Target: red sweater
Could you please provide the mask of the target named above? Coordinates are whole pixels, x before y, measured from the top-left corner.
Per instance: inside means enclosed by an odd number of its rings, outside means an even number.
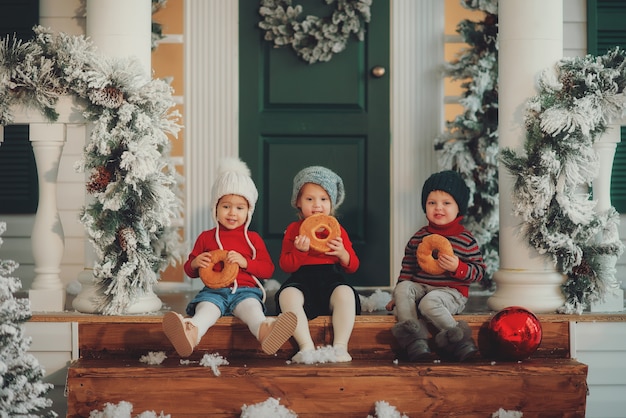
[[[238,287],[257,287],[257,284],[252,276],[262,279],[269,279],[273,275],[275,267],[264,242],[258,233],[252,231],[248,231],[248,236],[256,250],[256,258],[252,259],[252,251],[245,238],[244,233],[245,225],[233,230],[226,229],[220,225],[219,234],[223,249],[236,251],[245,257],[248,262],[248,266],[245,270],[240,268],[236,279]],[[191,267],[191,261],[202,253],[218,249],[219,247],[215,238],[215,228],[210,230],[204,231],[199,235],[189,256],[184,265],[184,271],[191,278],[195,278],[199,277],[199,270]]]
[[[321,253],[315,251],[303,252],[295,248],[294,243],[295,239],[299,234],[300,226],[304,220],[302,220],[291,223],[287,228],[282,243],[282,248],[279,260],[279,264],[282,270],[288,273],[292,273],[298,270],[301,266],[306,265],[338,264],[339,260],[336,256],[332,256]],[[348,235],[344,228],[340,226],[341,230],[341,236],[345,248],[348,252],[350,256],[350,260],[347,266],[341,266],[346,273],[350,274],[356,272],[359,266],[359,260],[353,248]]]

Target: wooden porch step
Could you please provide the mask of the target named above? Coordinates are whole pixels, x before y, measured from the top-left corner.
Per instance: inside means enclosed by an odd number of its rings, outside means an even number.
[[[540,316],[543,333],[541,345],[529,360],[504,362],[479,356],[467,363],[458,364],[434,359],[423,363],[407,363],[390,330],[396,321],[392,315],[362,315],[357,317],[348,349],[354,360],[348,363],[307,365],[291,364],[289,360],[298,349],[292,338],[273,356],[264,354],[244,323],[235,318],[223,316],[207,333],[188,362],[182,362],[163,333],[160,316],[110,318],[99,316],[80,319],[78,329],[80,359],[70,365],[67,378],[68,417],[87,417],[92,410],[103,410],[105,403],[131,402],[135,412],[153,411],[177,417],[240,417],[242,405],[253,405],[274,398],[301,417],[364,417],[374,414],[376,402],[385,401],[410,417],[488,417],[500,409],[522,411],[525,417],[585,417],[587,366],[569,358],[569,321],[560,315]],[[332,345],[332,325],[330,317],[320,317],[308,323],[314,340],[318,345]],[[469,324],[479,345],[491,315],[459,315]],[[217,353],[230,363],[219,367],[220,375],[216,376],[211,369],[198,364],[203,355]],[[140,361],[141,356],[162,350],[168,357],[159,365],[148,365]]]
[[[101,410],[106,402],[116,403],[123,401],[131,402],[136,413],[147,411],[163,412],[174,417],[240,417],[242,406],[264,402],[270,397],[280,399],[280,404],[293,411],[300,417],[364,417],[374,414],[376,401],[385,401],[411,418],[444,417],[486,418],[500,409],[522,411],[524,418],[543,417],[584,417],[585,411],[587,366],[574,360],[541,358],[519,362],[495,362],[479,360],[461,364],[437,362],[414,364],[381,360],[355,360],[351,362],[313,365],[293,364],[277,358],[229,359],[229,365],[219,366],[219,377],[212,370],[197,363],[181,364],[179,358],[168,358],[160,365],[145,365],[134,358],[113,359],[80,359],[71,365],[68,375],[68,418],[87,417],[92,410]]]
[[[161,325],[161,317],[143,317],[133,320],[131,316],[122,318],[116,322],[112,322],[107,318],[100,317],[92,320],[79,323],[79,349],[81,358],[101,358],[132,355],[138,358],[150,351],[165,351],[168,356],[176,356],[175,351],[163,333]],[[349,352],[354,359],[389,360],[401,358],[403,354],[391,332],[391,328],[396,322],[392,315],[361,315],[356,318],[354,329],[350,339]],[[207,333],[196,350],[195,357],[201,352],[217,352],[226,357],[267,358],[245,324],[233,317],[222,317]],[[541,344],[532,358],[565,358],[569,356],[569,323],[560,314],[541,317],[543,336]],[[332,325],[330,317],[323,316],[308,322],[313,340],[319,345],[332,345]],[[475,341],[481,345],[483,337],[482,332],[489,322],[490,315],[461,315],[456,318],[469,322]],[[290,339],[275,356],[282,359],[290,359],[297,351],[297,346],[294,340]]]

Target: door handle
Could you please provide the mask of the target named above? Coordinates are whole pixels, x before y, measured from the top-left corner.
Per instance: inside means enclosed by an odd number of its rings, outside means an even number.
[[[375,78],[380,78],[384,76],[386,71],[385,67],[380,66],[376,66],[372,68],[371,73]]]

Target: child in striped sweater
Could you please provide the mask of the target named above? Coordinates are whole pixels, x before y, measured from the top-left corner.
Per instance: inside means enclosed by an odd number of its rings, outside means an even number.
[[[463,179],[457,172],[449,170],[433,174],[425,182],[422,191],[422,205],[429,224],[421,228],[412,236],[406,246],[401,271],[390,302],[387,306],[388,311],[394,309],[397,322],[391,330],[401,346],[407,353],[409,361],[415,362],[430,356],[430,349],[427,341],[429,333],[427,326],[428,322],[437,329],[434,345],[443,357],[462,362],[475,354],[478,350],[472,338],[471,330],[466,322],[456,320],[454,316],[462,312],[468,299],[470,283],[481,281],[485,271],[485,266],[481,252],[474,237],[461,223],[468,206],[469,190]],[[429,274],[420,267],[416,252],[424,237],[432,234],[439,234],[448,239],[452,245],[454,255],[438,254],[437,263],[444,274]]]

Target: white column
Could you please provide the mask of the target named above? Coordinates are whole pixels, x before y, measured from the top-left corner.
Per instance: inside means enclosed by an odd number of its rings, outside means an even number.
[[[392,49],[390,74],[392,94],[391,131],[391,194],[391,259],[390,286],[394,286],[399,274],[406,244],[416,230],[427,222],[421,204],[421,187],[428,176],[439,169],[433,145],[433,140],[443,132],[444,118],[442,106],[433,106],[433,98],[443,98],[443,81],[440,70],[445,62],[444,51],[444,2],[437,0],[393,0],[391,10],[392,15],[391,32]]]
[[[99,53],[112,57],[123,58],[133,57],[139,61],[145,72],[147,82],[151,77],[151,18],[152,14],[151,0],[87,0],[86,11],[86,34],[98,49]],[[93,248],[89,246],[86,250],[85,262],[91,264],[86,264],[85,269],[78,277],[83,289],[73,302],[73,307],[82,312],[99,312],[100,290],[95,284],[92,271],[93,263],[96,259]],[[151,289],[141,296],[125,310],[127,314],[158,311],[161,307],[162,302]]]
[[[185,67],[185,110],[184,114],[185,138],[184,144],[185,166],[185,177],[190,180],[185,183],[185,229],[186,241],[192,244],[201,231],[214,227],[210,205],[210,190],[215,178],[217,165],[225,156],[238,156],[239,131],[238,126],[239,100],[238,41],[238,2],[230,0],[207,1],[203,0],[185,0]],[[201,287],[201,281],[193,280],[192,285]]]
[[[599,172],[592,185],[593,198],[597,203],[595,209],[598,214],[602,214],[612,210],[610,193],[613,162],[617,145],[621,140],[620,134],[621,124],[613,124],[594,142],[593,147],[599,158]],[[607,285],[607,291],[604,299],[599,301],[591,301],[590,306],[590,312],[622,312],[624,308],[624,293],[615,277],[617,256],[607,256],[606,263],[607,268],[600,273],[606,276],[601,278]],[[602,232],[602,236],[598,237],[600,243],[609,243],[619,241],[618,224],[608,224],[606,229]]]
[[[61,154],[66,138],[65,124],[30,123],[29,128],[29,136],[33,149],[38,172],[39,202],[31,238],[35,268],[35,277],[29,293],[32,311],[63,311],[65,302],[65,292],[63,284],[60,278],[60,267],[64,251],[64,234],[57,206],[57,176]]]
[[[151,0],[87,0],[86,11],[86,34],[102,54],[114,57],[134,57],[140,62],[145,71],[148,80],[151,76],[151,23],[152,17]]]
[[[542,70],[552,66],[562,57],[563,43],[563,0],[499,0],[499,127],[500,147],[522,150],[525,139],[524,113],[526,101],[537,94],[535,81]],[[493,275],[497,290],[488,300],[488,306],[495,311],[513,305],[519,305],[538,313],[553,312],[564,304],[566,298],[560,288],[566,277],[557,271],[553,262],[549,256],[538,254],[520,233],[520,219],[514,215],[511,200],[505,197],[512,194],[514,178],[502,164],[499,171],[500,209],[500,269]]]

